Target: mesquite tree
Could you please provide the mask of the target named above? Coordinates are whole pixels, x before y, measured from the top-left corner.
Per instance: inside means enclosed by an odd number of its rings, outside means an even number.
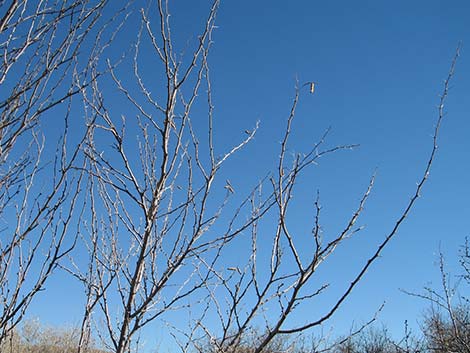
[[[44,287],[45,283],[61,260],[73,248],[75,241],[68,238],[68,232],[77,204],[83,172],[75,172],[75,165],[83,162],[79,155],[87,134],[85,129],[80,137],[72,142],[68,141],[70,120],[72,115],[72,100],[94,79],[89,72],[96,56],[102,48],[90,46],[90,51],[83,48],[98,19],[106,1],[41,1],[13,0],[0,2],[0,213],[1,222],[0,255],[0,344],[22,319],[32,300]],[[62,136],[54,141],[41,128],[43,122],[54,123],[50,120],[56,120],[55,125],[63,126]]]
[[[1,226],[0,251],[0,297],[3,309],[0,318],[0,345],[22,319],[34,297],[43,290],[46,281],[60,265],[84,285],[86,299],[77,352],[87,351],[93,331],[112,352],[123,353],[139,348],[139,333],[153,322],[163,334],[171,335],[182,351],[236,352],[250,339],[250,351],[258,353],[276,347],[276,337],[300,332],[324,324],[339,309],[391,240],[417,200],[433,163],[445,100],[459,51],[454,58],[442,95],[429,159],[424,163],[422,175],[408,203],[382,241],[347,284],[331,306],[301,324],[289,319],[329,290],[329,283],[316,283],[318,270],[340,246],[363,229],[356,225],[375,182],[372,176],[350,218],[344,220],[344,229],[336,235],[323,235],[320,196],[312,201],[312,228],[300,231],[293,225],[292,206],[298,179],[323,156],[355,147],[351,145],[327,146],[328,130],[306,153],[290,155],[291,137],[298,101],[315,90],[314,82],[298,83],[281,140],[277,162],[270,173],[241,198],[223,172],[230,159],[254,139],[259,126],[249,127],[234,145],[224,151],[217,145],[211,69],[208,61],[220,0],[213,0],[195,43],[188,44],[182,53],[173,33],[168,0],[129,3],[112,8],[108,21],[103,17],[106,0],[0,1],[0,87],[0,215],[9,221]],[[114,38],[132,13],[140,16],[130,51]],[[41,126],[57,118],[64,130],[60,138],[51,142]],[[124,54],[112,59],[117,50]],[[190,317],[183,325],[182,317]]]
[[[77,232],[89,254],[88,264],[73,259],[68,270],[83,283],[87,298],[83,323],[84,336],[90,335],[92,322],[109,350],[120,353],[138,349],[140,332],[151,324],[174,338],[182,352],[207,351],[209,342],[211,351],[229,352],[237,349],[245,338],[257,333],[252,352],[261,352],[279,335],[297,333],[326,323],[345,301],[396,233],[414,205],[427,178],[437,149],[437,139],[449,82],[453,74],[455,58],[445,84],[429,159],[423,164],[423,173],[410,200],[392,228],[384,231],[385,238],[370,255],[331,306],[304,324],[294,325],[287,319],[328,290],[328,283],[313,286],[317,270],[334,251],[362,229],[356,225],[373,186],[373,176],[351,217],[344,221],[344,230],[333,236],[324,237],[321,230],[321,210],[319,197],[313,203],[313,228],[299,234],[291,228],[293,220],[289,214],[297,179],[322,156],[355,146],[325,146],[326,134],[305,153],[290,158],[288,153],[291,133],[299,99],[311,92],[312,83],[298,84],[280,146],[278,162],[271,174],[259,182],[235,208],[231,202],[235,191],[229,180],[221,182],[221,172],[232,156],[249,143],[257,133],[258,125],[246,131],[237,144],[226,150],[220,150],[215,143],[213,91],[210,66],[208,61],[219,0],[213,2],[195,45],[189,45],[181,55],[173,38],[168,1],[160,0],[140,10],[140,20],[132,50],[115,61],[101,55],[101,62],[111,75],[104,80],[97,79],[83,92],[83,100],[87,107],[89,131],[83,150],[87,160],[84,168],[88,174],[85,208]],[[310,236],[311,252],[299,248],[306,236]],[[202,98],[207,103],[204,116],[195,106]],[[241,249],[236,266],[230,266],[230,256]],[[181,323],[182,311],[189,316],[187,325]],[[150,56],[152,60],[151,68],[143,64]],[[119,100],[113,96],[115,90],[120,92]]]

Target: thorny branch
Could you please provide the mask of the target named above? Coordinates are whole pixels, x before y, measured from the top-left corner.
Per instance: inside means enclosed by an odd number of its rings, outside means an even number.
[[[330,307],[305,323],[294,325],[287,319],[329,290],[329,283],[315,283],[317,270],[345,241],[362,230],[357,224],[373,187],[375,176],[371,178],[350,218],[345,220],[343,230],[328,238],[323,235],[319,192],[313,206],[313,229],[308,236],[312,251],[303,250],[306,237],[293,227],[290,214],[298,179],[321,158],[334,152],[352,149],[357,145],[325,146],[329,130],[304,154],[296,154],[289,163],[290,140],[300,97],[309,85],[297,86],[280,147],[279,158],[274,172],[260,182],[245,197],[222,175],[224,166],[256,136],[258,124],[224,152],[214,143],[216,114],[209,58],[220,0],[214,0],[195,44],[189,47],[187,59],[178,60],[168,1],[160,0],[135,13],[140,22],[130,60],[124,54],[118,61],[105,56],[104,51],[132,14],[126,6],[122,11],[121,22],[104,43],[105,30],[99,31],[90,57],[83,68],[78,64],[79,46],[97,21],[105,0],[87,8],[88,2],[57,2],[29,14],[26,1],[14,1],[2,16],[0,27],[2,38],[0,49],[4,51],[0,82],[6,81],[17,63],[22,60],[26,66],[25,74],[9,95],[0,101],[0,141],[2,161],[7,157],[18,139],[29,131],[36,138],[32,146],[41,151],[42,145],[36,131],[39,116],[80,94],[87,126],[83,136],[71,152],[67,152],[66,132],[59,150],[52,190],[45,199],[33,198],[38,207],[28,208],[34,179],[42,167],[27,150],[19,162],[11,165],[0,181],[0,187],[8,186],[0,211],[19,198],[18,224],[9,245],[2,244],[2,266],[13,268],[14,249],[22,251],[29,233],[36,229],[39,234],[20,267],[26,274],[45,235],[53,234],[40,280],[31,293],[37,293],[51,272],[78,242],[88,253],[87,264],[71,256],[69,265],[63,267],[84,285],[86,300],[78,353],[89,343],[93,325],[106,347],[115,353],[126,353],[138,348],[138,334],[153,321],[168,329],[183,352],[207,350],[207,342],[214,352],[233,352],[248,336],[257,336],[253,352],[260,353],[272,344],[278,335],[296,333],[321,325],[331,318],[348,297],[397,232],[417,200],[428,176],[435,157],[444,104],[459,52],[455,55],[441,98],[431,153],[414,193],[393,227]],[[4,327],[20,318],[32,297],[24,301],[19,293],[25,277],[19,276],[12,303],[26,303],[12,308]],[[176,314],[185,311],[191,314],[188,331],[174,324]],[[63,18],[73,19],[69,34],[56,45],[54,39],[63,28]],[[61,246],[72,220],[76,220],[76,236],[68,247]],[[146,44],[154,53],[151,71],[143,65],[150,59],[141,55]],[[22,35],[22,45],[14,45],[16,28],[23,24],[29,25]],[[205,94],[207,111],[202,120],[197,102],[200,94]],[[27,50],[48,52],[41,59],[25,54]],[[116,100],[109,88],[110,81],[120,95]],[[63,88],[72,73],[71,87]],[[16,184],[22,184],[22,192],[15,189]],[[83,194],[82,208],[76,206]],[[109,75],[99,71],[103,66]]]
[[[79,207],[83,177],[83,160],[80,153],[88,132],[70,137],[71,114],[75,107],[73,99],[97,77],[89,75],[96,57],[103,48],[94,47],[91,51],[81,50],[86,39],[93,30],[107,1],[40,1],[14,0],[0,10],[0,145],[0,214],[2,219],[17,219],[2,225],[0,245],[0,300],[2,307],[0,318],[0,345],[22,320],[35,296],[43,290],[46,282],[63,259],[70,254],[76,243],[76,238],[68,236],[75,214],[75,209]],[[42,125],[47,125],[61,115],[58,126],[63,125],[63,132],[58,141],[49,140],[42,130]],[[47,160],[49,154],[55,156],[52,160]],[[78,165],[82,171],[76,173]]]

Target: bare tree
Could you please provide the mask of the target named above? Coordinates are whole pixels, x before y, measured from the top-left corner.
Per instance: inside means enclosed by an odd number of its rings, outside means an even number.
[[[42,325],[38,320],[24,320],[21,329],[15,329],[13,334],[9,336],[7,340],[0,346],[0,350],[5,353],[71,353],[76,352],[79,336],[79,329],[70,327],[50,327]],[[86,352],[91,353],[105,353],[105,351],[92,347]]]
[[[79,152],[87,134],[85,127],[81,137],[69,138],[69,129],[73,98],[95,79],[90,75],[96,55],[102,48],[80,49],[99,18],[101,10],[107,2],[102,0],[46,1],[13,0],[0,2],[0,164],[0,214],[1,222],[0,255],[0,345],[22,319],[32,300],[41,291],[61,259],[74,247],[75,239],[67,236],[76,209],[82,182],[83,172],[75,172],[75,167],[83,162]],[[62,125],[62,136],[44,133],[41,127],[43,123],[51,127],[52,119],[58,119],[55,125]]]
[[[292,228],[291,208],[296,182],[302,174],[320,158],[337,151],[351,149],[353,145],[326,147],[327,131],[311,149],[288,160],[290,138],[299,98],[309,92],[310,82],[297,86],[279,152],[279,160],[274,172],[262,180],[235,207],[231,201],[239,191],[227,180],[221,177],[223,168],[232,156],[252,140],[259,125],[247,131],[238,144],[221,152],[214,143],[215,130],[210,67],[208,60],[219,0],[214,0],[195,45],[188,45],[186,56],[180,56],[172,36],[168,1],[160,0],[140,10],[140,25],[131,57],[125,57],[116,62],[105,60],[112,80],[124,98],[117,107],[105,81],[96,80],[83,92],[83,100],[88,108],[89,129],[86,142],[87,198],[78,232],[89,255],[88,268],[74,262],[69,269],[85,286],[87,298],[83,329],[89,333],[92,320],[107,347],[117,353],[129,352],[139,347],[139,333],[152,322],[158,322],[158,327],[173,336],[182,352],[206,351],[208,339],[214,352],[236,352],[247,338],[256,333],[250,352],[268,351],[276,336],[299,333],[327,322],[345,301],[397,232],[418,198],[433,164],[445,101],[458,54],[454,58],[441,98],[431,151],[414,193],[392,229],[384,231],[385,237],[329,308],[302,324],[294,324],[287,319],[327,291],[329,283],[315,284],[316,273],[335,250],[362,229],[357,223],[374,183],[372,177],[351,217],[344,221],[344,230],[327,238],[322,234],[320,197],[313,201],[313,230],[297,234]],[[150,79],[142,62],[142,47],[152,52],[152,71],[161,70]],[[202,118],[194,107],[201,91],[205,92],[207,114]],[[228,262],[235,249],[245,249],[238,256],[239,263],[233,266]],[[311,247],[302,250],[299,245],[309,235]],[[183,311],[189,317],[187,329],[180,323]]]
[[[322,352],[341,353],[426,353],[425,345],[423,340],[417,337],[410,332],[407,322],[405,320],[405,328],[403,338],[396,340],[392,338],[386,328],[384,327],[379,328],[371,326],[355,335],[350,335],[329,347],[325,349],[314,351],[318,353]]]
[[[441,251],[439,254],[440,288],[425,287],[425,293],[406,293],[419,298],[423,299],[430,304],[429,308],[424,317],[422,325],[422,329],[428,352],[434,353],[453,352],[465,353],[470,352],[470,312],[469,297],[464,294],[468,288],[469,283],[468,270],[470,261],[468,240],[462,248],[460,256],[460,263],[462,271],[456,282],[451,278],[451,274],[447,272],[444,256]]]
[[[444,311],[432,309],[428,312],[424,321],[423,331],[426,338],[427,347],[429,352],[434,353],[454,352],[465,353],[470,352],[469,348],[470,344],[470,317],[468,305],[454,305],[450,313]]]

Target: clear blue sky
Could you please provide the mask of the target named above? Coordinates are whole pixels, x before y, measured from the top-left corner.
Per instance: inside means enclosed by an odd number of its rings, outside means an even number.
[[[372,174],[377,170],[376,186],[359,223],[368,226],[357,239],[349,241],[333,260],[324,274],[334,283],[348,283],[360,264],[390,230],[411,196],[427,160],[432,144],[431,135],[436,121],[439,96],[458,42],[462,40],[463,46],[446,105],[446,115],[439,142],[439,151],[428,182],[415,208],[393,241],[344,306],[326,326],[335,328],[337,334],[347,333],[351,324],[368,320],[385,300],[386,305],[379,319],[398,334],[405,319],[416,327],[416,320],[426,307],[425,303],[401,293],[398,288],[419,292],[429,282],[438,287],[437,253],[440,247],[448,257],[450,271],[458,271],[456,256],[459,246],[470,233],[470,187],[468,181],[470,169],[470,59],[467,48],[470,44],[470,3],[464,0],[448,1],[257,1],[239,0],[221,2],[210,60],[214,91],[216,142],[221,152],[235,143],[259,120],[260,129],[254,141],[234,159],[225,171],[236,190],[246,190],[275,166],[281,136],[293,96],[296,77],[301,83],[314,80],[318,83],[315,95],[302,94],[289,152],[307,151],[328,126],[332,129],[327,145],[359,143],[361,148],[329,156],[298,182],[295,215],[298,219],[297,231],[309,233],[311,228],[313,195],[320,189],[323,208],[325,234],[341,229],[353,211]],[[53,324],[78,321],[82,309],[60,295],[60,278],[51,282],[49,290],[37,300],[29,313]],[[174,37],[182,49],[188,41],[194,41],[209,6],[209,1],[173,2]],[[137,31],[136,11],[112,49],[115,54],[127,49]],[[314,306],[302,312],[309,317],[321,308]]]

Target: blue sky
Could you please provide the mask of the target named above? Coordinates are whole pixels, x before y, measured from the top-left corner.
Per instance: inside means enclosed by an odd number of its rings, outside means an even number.
[[[372,174],[377,173],[376,186],[359,224],[367,225],[365,231],[344,245],[321,275],[335,283],[348,283],[358,267],[390,230],[411,196],[424,168],[432,146],[431,136],[437,117],[437,106],[455,49],[460,40],[463,46],[446,105],[447,115],[442,127],[438,154],[429,180],[415,208],[395,238],[344,306],[325,327],[335,327],[335,334],[347,333],[352,323],[367,321],[382,303],[387,302],[379,319],[398,335],[405,319],[417,328],[416,320],[426,307],[426,303],[401,293],[398,288],[418,292],[427,284],[439,285],[437,254],[440,248],[447,256],[450,272],[458,273],[456,254],[470,228],[470,189],[468,181],[470,140],[470,61],[467,48],[470,43],[470,4],[466,1],[254,1],[222,1],[217,18],[213,49],[209,58],[214,93],[216,144],[220,153],[239,141],[245,129],[251,129],[259,119],[260,128],[253,142],[237,155],[223,171],[237,191],[247,190],[268,172],[274,170],[280,142],[293,95],[296,78],[301,82],[317,81],[315,94],[302,93],[289,152],[308,151],[328,127],[332,129],[326,145],[361,144],[355,151],[344,151],[328,156],[298,181],[295,206],[291,216],[299,233],[311,231],[313,196],[320,189],[326,235],[342,229],[358,202]],[[208,1],[176,2],[172,3],[173,36],[179,48],[194,42],[210,5]],[[61,299],[63,284],[59,275],[50,285],[49,291],[37,300],[30,313],[52,323],[77,322],[82,310],[69,300]],[[110,50],[110,57],[127,50],[137,31],[136,11]],[[327,303],[326,299],[301,313],[311,317]]]
[[[357,2],[335,1],[328,2],[308,1],[283,2],[277,1],[238,1],[221,3],[212,59],[217,115],[223,141],[234,142],[238,136],[234,133],[252,125],[255,120],[261,120],[261,129],[254,142],[246,151],[250,170],[260,170],[253,175],[260,175],[277,156],[276,151],[289,109],[296,77],[302,82],[313,80],[318,83],[315,95],[302,95],[294,130],[293,151],[305,151],[327,127],[332,126],[329,144],[360,143],[359,149],[330,156],[317,167],[312,179],[299,181],[298,194],[308,206],[313,191],[320,190],[323,199],[324,215],[332,229],[338,229],[352,211],[373,172],[377,168],[377,183],[362,220],[367,227],[356,243],[348,244],[341,255],[347,258],[364,256],[384,237],[409,199],[426,161],[431,145],[431,136],[437,114],[438,100],[458,41],[464,42],[446,109],[447,113],[439,144],[439,153],[430,178],[416,207],[396,238],[331,324],[348,329],[352,318],[357,321],[366,320],[383,301],[387,303],[380,320],[399,331],[405,319],[413,323],[425,307],[425,303],[402,294],[397,288],[418,291],[431,281],[438,286],[437,254],[440,248],[448,255],[449,266],[455,265],[456,252],[469,230],[468,149],[470,76],[466,49],[470,36],[468,22],[470,7],[467,2],[421,1],[363,1]],[[300,224],[309,224],[310,209],[297,209]],[[333,276],[343,278],[342,258],[331,270]],[[234,171],[246,176],[245,168],[234,165]]]

